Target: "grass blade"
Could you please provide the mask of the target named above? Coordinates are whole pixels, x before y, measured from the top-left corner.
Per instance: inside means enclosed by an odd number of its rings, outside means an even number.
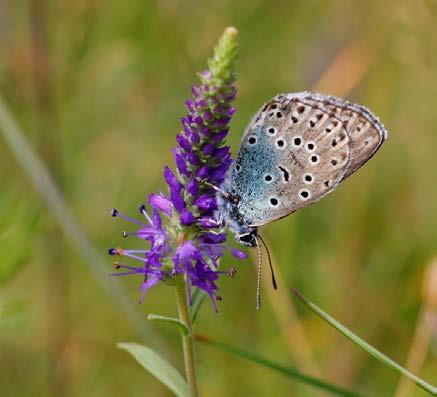
[[[137,362],[166,386],[173,391],[176,396],[181,397],[189,397],[189,390],[188,385],[184,378],[180,374],[167,360],[163,358],[154,351],[146,346],[134,343],[123,342],[117,344],[117,347],[125,350],[131,354],[135,358]]]
[[[407,370],[369,344],[333,318],[304,296],[298,291],[293,289],[293,291],[299,299],[303,302],[314,312],[320,317],[344,335],[354,343],[356,344],[373,356],[381,362],[397,371],[414,382],[423,389],[433,395],[437,395],[437,388]]]
[[[196,340],[210,345],[263,366],[269,368],[286,376],[308,385],[339,396],[348,397],[359,397],[360,394],[331,384],[322,380],[302,373],[295,368],[286,366],[273,361],[253,352],[247,351],[235,346],[230,345],[222,342],[210,340],[209,338],[200,335],[196,335]]]

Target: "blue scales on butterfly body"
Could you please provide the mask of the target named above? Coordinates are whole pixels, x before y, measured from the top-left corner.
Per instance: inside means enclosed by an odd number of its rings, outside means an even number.
[[[334,190],[336,186],[359,168],[374,155],[388,135],[382,124],[367,108],[332,96],[303,92],[278,95],[262,107],[246,129],[237,158],[219,194],[219,215],[230,229],[235,233],[237,241],[248,246],[257,246],[257,227],[281,218],[318,200]]]

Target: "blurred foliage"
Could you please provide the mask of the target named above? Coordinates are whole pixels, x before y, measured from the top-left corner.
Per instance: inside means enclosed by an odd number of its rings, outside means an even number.
[[[2,248],[0,251],[0,287],[12,279],[16,274],[30,259],[34,254],[34,249],[36,240],[35,235],[38,231],[36,224],[37,216],[36,208],[31,208],[29,202],[23,198],[19,197],[16,192],[4,191],[0,193],[0,245]],[[23,241],[29,242],[23,246]]]
[[[339,1],[205,1],[149,0],[103,1],[5,0],[0,3],[0,89],[29,138],[53,169],[71,206],[101,252],[120,243],[120,227],[107,214],[113,206],[134,214],[149,192],[163,189],[162,167],[172,162],[170,149],[180,128],[179,118],[185,113],[184,101],[224,27],[234,24],[240,31],[237,109],[229,139],[235,153],[243,130],[256,110],[277,93],[319,88],[366,105],[379,115],[389,131],[389,139],[379,153],[361,170],[321,202],[265,227],[261,232],[269,240],[280,274],[288,287],[296,287],[346,325],[401,364],[405,361],[422,304],[422,281],[426,264],[436,252],[437,208],[436,160],[437,98],[437,8],[434,1],[420,0],[343,2]],[[54,395],[50,379],[55,375],[63,381],[65,394],[93,396],[139,395],[168,396],[172,394],[114,345],[119,340],[135,340],[136,334],[96,283],[81,260],[55,232],[44,238],[53,227],[49,209],[41,210],[39,198],[0,139],[0,180],[4,191],[15,185],[18,195],[5,213],[1,211],[1,236],[17,227],[12,247],[2,251],[2,255],[27,254],[27,265],[1,289],[2,300],[19,299],[29,302],[24,313],[26,320],[0,330],[0,392],[1,396]],[[312,374],[339,385],[375,396],[393,396],[399,377],[351,344],[313,315],[297,306],[299,318],[290,329],[283,329],[272,307],[285,307],[277,292],[260,313],[255,310],[255,274],[248,262],[240,266],[235,279],[223,279],[218,316],[205,301],[195,326],[198,332],[294,366],[302,347],[283,336],[302,326],[311,352]],[[313,391],[244,360],[198,345],[200,386],[204,396],[315,396]],[[47,325],[53,303],[46,279],[57,272],[58,259],[69,269],[65,283],[64,343],[58,345],[56,367],[48,359],[52,329]],[[171,288],[158,286],[137,309],[145,316],[150,312],[175,316],[175,298]],[[436,349],[429,353],[419,375],[436,384]],[[123,278],[119,281],[130,287],[132,303],[137,304],[139,280]],[[160,327],[176,352],[180,349],[178,334]],[[50,97],[50,111],[40,100],[41,83]],[[44,79],[39,73],[41,48],[46,50]],[[41,225],[23,222],[33,216],[29,208],[37,210]],[[41,28],[46,30],[41,47],[36,39]],[[181,371],[182,364],[177,355],[171,362]],[[43,24],[35,24],[34,11],[38,11]],[[62,255],[50,254],[56,245]],[[426,394],[414,388],[414,397]]]

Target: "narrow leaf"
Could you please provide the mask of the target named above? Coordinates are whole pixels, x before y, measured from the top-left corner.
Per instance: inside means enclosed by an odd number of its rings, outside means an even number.
[[[192,299],[192,304],[190,308],[190,315],[192,319],[192,323],[194,324],[196,320],[201,307],[207,295],[208,294],[204,291],[198,288],[197,287],[193,294]]]
[[[160,322],[174,326],[178,328],[178,330],[185,336],[190,334],[189,329],[187,325],[181,320],[174,318],[162,316],[161,315],[149,314],[147,317],[148,320]]]
[[[241,357],[278,372],[288,377],[311,386],[339,396],[350,397],[358,397],[360,394],[331,384],[322,380],[302,373],[295,368],[286,366],[266,358],[256,353],[244,350],[238,347],[221,342],[211,340],[206,337],[200,335],[196,335],[196,340],[218,348],[235,355]]]
[[[166,386],[178,397],[189,397],[189,390],[188,385],[184,379],[180,374],[168,361],[146,346],[134,343],[123,342],[116,344],[118,348],[128,351],[136,360],[142,366]]]
[[[298,291],[293,289],[293,291],[299,299],[303,302],[314,312],[320,317],[345,336],[384,364],[394,369],[414,382],[420,387],[433,395],[437,395],[437,387],[434,386],[428,383],[424,380],[413,374],[385,355],[369,344],[336,320],[321,309]]]

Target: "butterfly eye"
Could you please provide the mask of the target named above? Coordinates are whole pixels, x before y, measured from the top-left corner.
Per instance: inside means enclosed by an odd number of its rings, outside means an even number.
[[[248,141],[248,143],[252,145],[256,144],[257,140],[256,137],[250,137]]]

